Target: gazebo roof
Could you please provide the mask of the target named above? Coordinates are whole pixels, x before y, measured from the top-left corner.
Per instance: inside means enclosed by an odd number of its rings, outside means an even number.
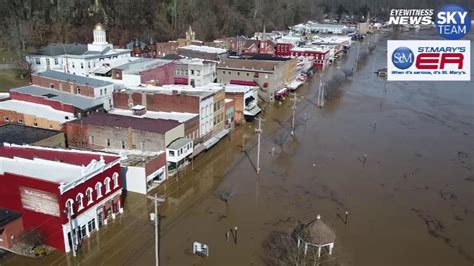
[[[312,244],[318,245],[322,245],[326,244],[333,243],[335,242],[336,236],[333,230],[324,223],[322,221],[320,215],[318,215],[316,219],[307,225],[306,226],[309,235],[306,239],[302,239],[305,241]]]

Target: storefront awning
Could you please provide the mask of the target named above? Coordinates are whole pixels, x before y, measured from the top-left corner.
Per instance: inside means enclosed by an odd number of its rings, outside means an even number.
[[[216,144],[224,137],[230,132],[230,129],[225,129],[220,132],[202,144],[205,146],[205,149],[209,149],[210,148]]]
[[[195,157],[205,150],[206,148],[203,144],[199,144],[195,146],[193,152],[190,157],[190,158],[194,158]]]
[[[232,84],[238,85],[253,86],[258,86],[257,82],[253,81],[236,80],[230,80],[229,83]]]

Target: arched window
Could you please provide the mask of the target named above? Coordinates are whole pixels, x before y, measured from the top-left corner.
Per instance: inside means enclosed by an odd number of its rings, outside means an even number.
[[[87,187],[86,193],[87,201],[87,205],[89,205],[93,203],[93,197],[92,192],[93,194],[93,190],[90,186],[88,189]]]
[[[99,182],[98,182],[95,187],[97,196],[97,200],[98,199],[102,197],[102,184]]]
[[[66,209],[69,214],[72,215],[74,214],[73,205],[74,201],[72,199],[68,199],[66,202]]]
[[[110,192],[111,188],[110,190],[110,184],[111,180],[110,177],[106,177],[104,181],[105,188],[105,192],[106,194]]]
[[[83,201],[84,195],[81,193],[80,193],[76,196],[76,200],[78,204],[78,211],[82,210],[83,208],[84,210],[84,206]]]
[[[113,179],[114,186],[113,187],[115,188],[113,189],[118,188],[119,184],[119,179],[118,181],[119,177],[119,174],[115,172],[113,175],[112,179]]]

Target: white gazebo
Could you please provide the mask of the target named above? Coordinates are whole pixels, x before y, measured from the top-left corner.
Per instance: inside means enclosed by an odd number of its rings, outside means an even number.
[[[297,245],[299,249],[301,245],[304,245],[304,255],[306,255],[308,250],[308,246],[318,247],[318,252],[317,254],[319,258],[321,255],[321,250],[324,246],[329,248],[329,255],[331,255],[335,240],[336,236],[332,229],[331,229],[325,224],[321,221],[321,217],[318,213],[316,220],[304,226],[303,230],[304,230],[308,233],[303,235],[301,231],[297,237]]]

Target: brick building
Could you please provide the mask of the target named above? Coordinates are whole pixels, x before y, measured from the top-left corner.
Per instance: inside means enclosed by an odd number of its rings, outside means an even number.
[[[4,208],[21,213],[25,231],[32,229],[39,229],[46,238],[46,244],[66,252],[79,248],[81,243],[87,240],[95,231],[99,230],[123,211],[122,184],[120,173],[119,156],[94,152],[11,145],[0,146],[0,180],[2,184],[0,188],[0,208]]]
[[[17,241],[24,232],[23,223],[21,213],[7,209],[0,208],[0,248],[11,249],[17,242]]]
[[[82,117],[92,113],[104,111],[103,102],[97,99],[92,98],[76,94],[73,94],[49,88],[33,85],[20,87],[10,90],[11,99],[15,100],[28,102],[48,106],[56,110],[73,113],[75,117]]]
[[[137,86],[141,84],[151,84],[155,85],[172,84],[174,83],[174,67],[171,61],[167,60],[148,58],[144,58],[115,67],[112,70],[112,79],[127,86]]]
[[[113,106],[112,99],[113,83],[106,81],[85,77],[54,71],[48,70],[43,72],[32,74],[31,79],[32,84],[35,85],[53,89],[72,94],[80,95],[100,100],[103,104],[105,110],[109,110]]]
[[[51,107],[51,106],[16,100],[9,100],[7,101],[0,102],[0,121],[7,124],[10,123],[54,130],[61,130],[64,124],[75,119],[74,115],[73,113],[57,110]]]
[[[50,147],[66,147],[65,138],[64,132],[25,126],[23,125],[11,124],[8,124],[0,126],[0,147],[4,143],[8,143],[22,145],[26,144],[28,145]]]
[[[132,150],[156,152],[165,150],[168,145],[177,138],[184,137],[184,124],[174,120],[157,119],[126,116],[102,113],[96,113],[80,120],[69,123],[66,125],[65,129],[69,146],[76,147],[87,147],[92,149],[112,151],[123,150]]]
[[[282,58],[228,58],[218,63],[217,70],[217,78],[218,82],[226,84],[233,84],[259,87],[259,94],[262,99],[269,101],[274,100],[275,93],[296,79],[296,59]]]

